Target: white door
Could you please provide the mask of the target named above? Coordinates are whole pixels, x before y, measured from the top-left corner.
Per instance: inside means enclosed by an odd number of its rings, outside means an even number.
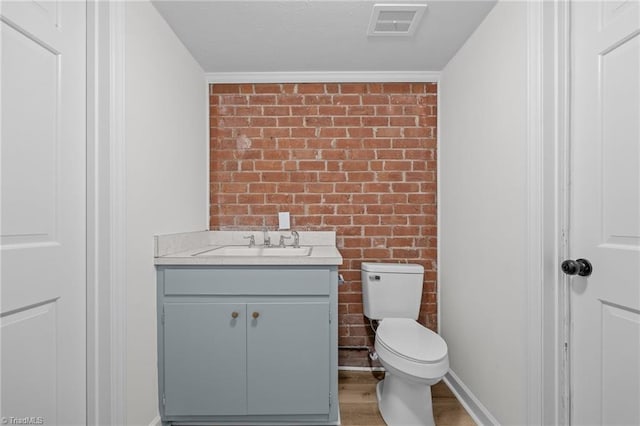
[[[0,340],[1,346],[0,415],[4,424],[27,424],[70,425],[86,423],[86,364],[85,189],[86,185],[85,84],[86,15],[83,1],[23,1],[0,1],[1,187],[0,248],[1,262]]]
[[[640,0],[617,1],[603,0],[598,1],[576,1],[572,3],[572,80],[570,252],[572,259],[585,258],[593,265],[593,274],[587,277],[573,276],[570,280],[571,316],[571,338],[570,347],[572,424],[640,425]]]

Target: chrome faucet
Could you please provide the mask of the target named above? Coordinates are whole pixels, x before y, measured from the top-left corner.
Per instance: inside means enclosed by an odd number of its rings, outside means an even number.
[[[270,238],[268,234],[268,228],[265,226],[263,229],[263,243],[265,247],[271,247],[271,242]]]
[[[243,236],[244,239],[249,239],[249,248],[251,248],[255,246],[255,237],[252,233],[251,235]]]
[[[295,248],[299,248],[300,246],[299,238],[299,234],[298,232],[294,230],[295,231],[291,231],[291,235],[292,235],[294,239],[293,246]]]
[[[286,247],[285,243],[285,239],[290,239],[293,237],[289,236],[287,237],[283,235],[280,235],[279,245],[278,246],[282,248],[284,248]]]

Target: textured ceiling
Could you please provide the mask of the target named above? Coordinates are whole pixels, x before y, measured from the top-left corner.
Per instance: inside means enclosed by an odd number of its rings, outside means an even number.
[[[410,37],[367,37],[367,29],[374,4],[424,4],[424,1],[300,0],[276,1],[267,0],[199,1],[177,1],[155,0],[154,5],[207,73],[220,73],[327,72],[386,72],[390,71],[409,72],[440,71],[463,44],[495,4],[495,0],[456,1],[452,0],[426,2],[428,7],[415,34]]]

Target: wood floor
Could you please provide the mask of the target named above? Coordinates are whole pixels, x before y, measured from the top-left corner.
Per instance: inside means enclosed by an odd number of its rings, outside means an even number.
[[[384,378],[384,372],[368,372],[344,371],[340,370],[339,375],[339,396],[341,419],[342,426],[384,426],[385,424],[377,409],[376,388],[378,381]],[[475,426],[475,423],[449,389],[443,382],[439,383],[432,387],[433,408],[436,426]]]

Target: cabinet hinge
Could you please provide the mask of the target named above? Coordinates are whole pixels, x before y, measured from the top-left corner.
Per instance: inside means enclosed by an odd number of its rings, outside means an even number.
[[[161,316],[161,322],[163,326],[165,322],[165,310],[163,305]]]
[[[166,406],[166,398],[164,392],[162,395],[162,403],[163,407]]]
[[[329,392],[329,407],[331,407],[332,403],[332,394],[333,393]]]
[[[331,325],[332,321],[331,308],[330,310],[329,308],[329,322]]]

